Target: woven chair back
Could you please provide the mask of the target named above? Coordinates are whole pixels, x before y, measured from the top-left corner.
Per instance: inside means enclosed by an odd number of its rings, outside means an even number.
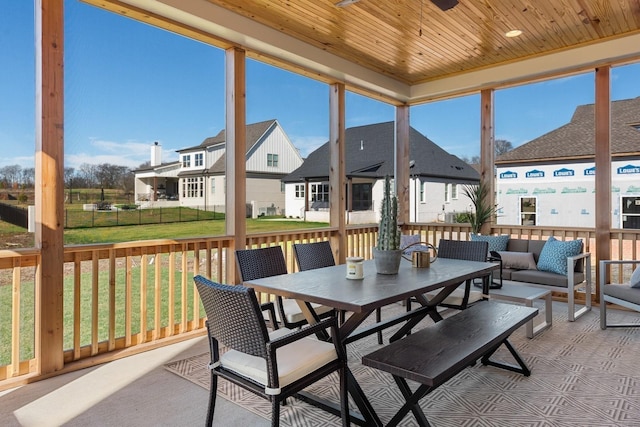
[[[456,259],[481,262],[486,261],[488,253],[488,242],[484,241],[463,241],[442,239],[439,241],[438,252],[438,257],[443,258]]]
[[[240,250],[236,250],[235,254],[239,272],[243,282],[256,279],[288,273],[282,249],[279,245],[264,248]]]
[[[260,357],[265,358],[267,354],[265,345],[268,340],[268,334],[262,314],[254,290],[240,285],[234,286],[220,284],[209,280],[201,276],[195,276],[194,280],[207,316],[208,328],[210,335],[224,345],[241,352]]]
[[[303,271],[332,266],[336,265],[330,243],[329,241],[319,241],[321,242],[307,243],[299,243],[293,245],[294,254],[300,271]]]

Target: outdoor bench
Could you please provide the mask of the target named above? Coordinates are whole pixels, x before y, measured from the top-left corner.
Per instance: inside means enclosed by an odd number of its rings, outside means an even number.
[[[491,301],[484,301],[454,315],[405,337],[367,355],[362,357],[362,364],[391,374],[406,400],[406,402],[389,422],[389,426],[397,425],[409,411],[412,411],[420,426],[429,426],[428,422],[418,403],[420,399],[481,358],[482,365],[490,365],[520,373],[526,376],[530,376],[530,370],[507,339],[514,331],[537,315],[537,308],[520,306]],[[506,346],[518,365],[491,360],[492,355],[502,344]],[[415,392],[411,392],[406,380],[410,380],[421,383]]]
[[[584,247],[580,239],[578,251],[573,256],[565,256],[558,260],[562,252],[554,252],[554,258],[548,263],[548,256],[543,260],[547,267],[551,264],[555,268],[541,268],[541,255],[548,240],[514,239],[502,234],[502,236],[471,236],[476,239],[488,240],[491,253],[490,259],[501,262],[500,277],[497,283],[501,284],[504,280],[516,284],[521,283],[527,285],[539,287],[561,293],[567,294],[568,310],[568,320],[573,321],[591,310],[591,293],[592,289],[591,270],[591,253],[582,251]],[[574,291],[581,286],[585,286],[585,305],[576,311]],[[503,245],[506,241],[506,248],[492,250],[492,243],[497,243],[491,239],[503,239]],[[562,242],[551,237],[552,243],[559,246],[570,244],[576,241]],[[565,267],[555,266],[562,263]],[[574,247],[578,247],[577,242]]]

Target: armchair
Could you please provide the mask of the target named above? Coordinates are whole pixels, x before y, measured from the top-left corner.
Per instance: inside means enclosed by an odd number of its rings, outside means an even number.
[[[194,281],[207,315],[206,323],[211,357],[209,367],[211,375],[210,395],[207,416],[207,426],[213,424],[218,377],[223,378],[270,401],[272,406],[272,426],[279,426],[280,405],[286,398],[295,394],[311,384],[337,371],[340,379],[340,401],[342,425],[350,425],[347,402],[347,374],[345,349],[337,338],[327,343],[310,336],[320,331],[330,329],[332,337],[338,337],[337,319],[333,317],[295,331],[283,328],[268,334],[254,290],[240,285],[232,286],[215,283],[201,276],[195,276]],[[227,351],[221,352],[220,344],[227,346]]]
[[[625,265],[635,265],[640,264],[640,261],[624,260],[600,260],[600,327],[604,330],[608,327],[640,327],[640,323],[619,323],[613,324],[607,322],[607,303],[611,303],[633,310],[640,312],[640,287],[633,287],[633,285],[640,285],[640,267],[635,269],[629,284],[608,284],[606,278],[607,278],[608,268],[612,265],[617,265],[621,267]]]

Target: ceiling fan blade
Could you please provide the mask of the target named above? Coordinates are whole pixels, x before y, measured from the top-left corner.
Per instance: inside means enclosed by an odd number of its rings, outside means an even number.
[[[433,4],[434,4],[443,11],[449,10],[450,9],[454,7],[459,3],[458,0],[431,0]]]
[[[359,2],[361,0],[342,0],[335,3],[335,6],[340,7],[345,7],[352,4]]]

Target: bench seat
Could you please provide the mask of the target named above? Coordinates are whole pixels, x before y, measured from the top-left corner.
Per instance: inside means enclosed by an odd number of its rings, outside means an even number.
[[[526,376],[530,375],[530,370],[507,339],[516,330],[538,314],[537,308],[519,306],[492,301],[484,301],[465,310],[390,344],[363,357],[362,364],[392,374],[407,402],[392,419],[388,425],[397,425],[409,411],[413,412],[420,425],[429,425],[418,404],[421,398],[481,358],[481,363],[521,373]],[[503,343],[519,365],[514,365],[491,360],[491,356]],[[406,379],[422,384],[415,392],[411,392]]]

